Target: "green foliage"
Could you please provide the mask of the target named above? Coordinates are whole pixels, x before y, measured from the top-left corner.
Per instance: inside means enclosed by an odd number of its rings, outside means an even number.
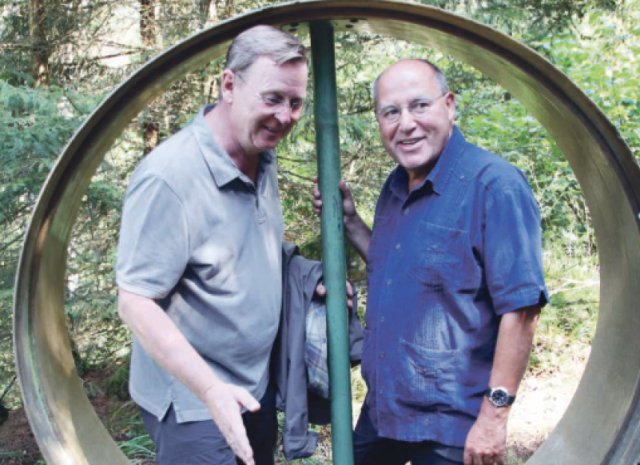
[[[106,393],[109,397],[120,400],[128,400],[130,397],[128,389],[129,368],[130,358],[127,357],[117,366],[112,375],[108,378],[106,386]]]
[[[0,81],[0,139],[2,143],[0,154],[0,224],[3,232],[0,250],[0,355],[0,379],[11,379],[14,365],[10,362],[11,346],[11,328],[12,289],[22,239],[27,223],[29,214],[44,180],[53,166],[56,157],[84,116],[61,89],[56,87],[41,89],[14,86],[5,81]],[[13,395],[9,396],[11,403],[15,402],[17,392],[13,390]]]
[[[529,370],[534,373],[552,373],[560,371],[567,365],[574,365],[579,354],[591,345],[597,321],[597,312],[599,300],[599,271],[596,257],[592,255],[567,256],[564,250],[556,244],[545,249],[544,259],[545,263],[545,276],[550,295],[551,302],[543,309],[530,360]]]
[[[434,60],[443,68],[458,99],[458,123],[469,140],[497,153],[516,164],[529,179],[541,209],[544,233],[546,273],[552,303],[543,311],[530,369],[537,373],[560,369],[567,360],[569,346],[590,344],[596,321],[598,294],[597,249],[588,210],[570,166],[543,128],[515,99],[476,70],[434,50],[366,33],[357,35],[343,32],[336,34],[342,175],[350,184],[361,215],[371,225],[378,191],[393,166],[379,139],[370,90],[371,82],[383,68],[401,57],[421,56]],[[0,223],[3,229],[0,250],[0,380],[12,379],[11,324],[12,287],[22,238],[38,193],[61,150],[79,124],[124,77],[155,54],[215,20],[272,4],[268,1],[213,2],[217,14],[206,17],[188,0],[154,2],[158,27],[154,44],[142,46],[139,39],[127,42],[124,33],[137,28],[137,2],[47,2],[47,45],[51,86],[36,88],[31,72],[28,15],[29,1],[0,2],[0,36],[3,52],[0,56],[0,164]],[[143,133],[144,127],[157,126],[159,142],[186,124],[203,103],[215,100],[221,59],[180,79],[146,108],[121,135],[100,166],[82,202],[69,247],[66,281],[65,312],[76,350],[79,371],[84,374],[103,368],[112,373],[105,389],[112,397],[127,398],[125,385],[130,335],[117,318],[114,267],[121,203],[131,171],[152,145]],[[566,73],[608,116],[640,160],[640,98],[637,71],[640,67],[640,2],[636,0],[508,0],[475,1],[434,0],[423,3],[446,8],[496,27],[531,46]],[[286,224],[286,238],[300,245],[306,255],[317,258],[321,255],[319,222],[309,202],[316,171],[315,129],[313,119],[313,92],[310,88],[306,114],[278,152],[279,179]],[[125,452],[135,460],[150,460],[154,451],[133,408],[113,413],[111,430]],[[367,294],[364,264],[351,248],[347,250],[348,272],[359,287],[361,314]],[[362,380],[354,374],[354,398],[361,402],[365,390]],[[12,390],[10,406],[18,405],[17,390]],[[322,457],[299,463],[324,463]],[[114,36],[123,42],[114,47]]]
[[[153,442],[147,433],[141,418],[140,412],[136,405],[131,401],[121,405],[112,411],[110,416],[105,421],[107,428],[109,429],[121,450],[133,463],[146,463],[155,459],[155,448]]]
[[[4,81],[0,81],[0,126],[2,130],[3,149],[0,158],[3,167],[0,195],[0,221],[6,221],[14,217],[25,208],[30,206],[35,195],[52,166],[55,158],[78,124],[82,115],[77,112],[61,89],[54,87],[43,89],[17,88]]]
[[[546,51],[553,63],[561,69],[599,106],[618,129],[637,159],[640,160],[640,132],[638,125],[640,114],[640,89],[637,72],[640,67],[640,2],[636,0],[626,2],[613,12],[594,10],[587,12],[574,33],[566,32],[547,37],[534,44],[538,48]]]

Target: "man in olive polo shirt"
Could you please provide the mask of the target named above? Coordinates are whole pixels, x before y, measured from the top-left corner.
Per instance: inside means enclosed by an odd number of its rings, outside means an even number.
[[[117,259],[118,311],[134,335],[130,385],[131,396],[141,408],[144,421],[156,445],[157,464],[236,464],[236,457],[248,464],[272,464],[277,429],[273,389],[269,389],[269,358],[278,327],[281,304],[281,255],[283,220],[277,185],[274,149],[300,118],[306,91],[308,68],[304,47],[292,36],[269,26],[258,26],[241,33],[231,44],[222,78],[218,104],[204,107],[190,124],[147,155],[133,175],[125,200]]]

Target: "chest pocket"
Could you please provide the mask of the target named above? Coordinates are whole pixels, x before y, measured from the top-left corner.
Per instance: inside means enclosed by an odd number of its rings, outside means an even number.
[[[419,224],[416,232],[419,245],[415,263],[410,273],[428,289],[438,291],[475,293],[481,284],[481,267],[474,257],[467,231],[445,227],[424,221]]]

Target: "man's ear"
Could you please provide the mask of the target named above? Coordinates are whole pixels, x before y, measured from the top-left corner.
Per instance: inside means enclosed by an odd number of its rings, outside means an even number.
[[[452,122],[455,120],[456,112],[456,108],[455,95],[453,92],[449,91],[445,97],[445,104],[447,108],[449,116],[450,121]]]
[[[229,69],[225,69],[222,74],[221,79],[221,84],[220,88],[221,96],[221,100],[230,104],[233,100],[233,91],[236,85],[236,80],[237,76],[233,71]]]

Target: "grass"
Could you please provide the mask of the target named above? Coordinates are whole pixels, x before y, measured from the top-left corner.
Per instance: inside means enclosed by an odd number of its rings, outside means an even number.
[[[545,252],[545,277],[551,301],[542,312],[529,365],[529,369],[535,373],[556,372],[574,361],[577,353],[581,353],[591,345],[596,326],[599,301],[599,271],[596,256],[568,256],[561,250],[553,250]]]
[[[111,411],[109,416],[105,422],[107,427],[111,432],[118,445],[122,451],[130,460],[133,464],[153,463],[155,456],[155,448],[153,442],[147,433],[142,420],[139,410],[133,401],[128,401],[118,405]]]

